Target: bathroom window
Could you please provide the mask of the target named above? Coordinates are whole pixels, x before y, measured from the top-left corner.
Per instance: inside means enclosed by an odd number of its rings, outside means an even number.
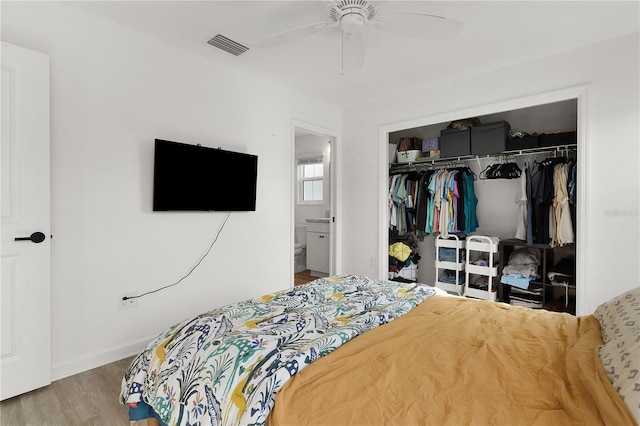
[[[311,157],[302,157],[297,160],[298,168],[298,179],[299,185],[298,195],[300,204],[321,204],[323,201],[323,192],[324,170],[323,159],[322,155],[315,155]]]

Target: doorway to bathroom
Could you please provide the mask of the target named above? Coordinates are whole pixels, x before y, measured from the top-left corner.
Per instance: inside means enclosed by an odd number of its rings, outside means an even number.
[[[335,237],[336,233],[335,208],[335,161],[336,151],[335,147],[336,135],[329,130],[306,123],[297,123],[293,127],[293,190],[292,257],[293,285],[300,285],[320,277],[335,274]]]

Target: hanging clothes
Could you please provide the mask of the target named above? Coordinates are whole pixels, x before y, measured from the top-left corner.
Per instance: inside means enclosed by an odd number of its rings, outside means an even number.
[[[550,244],[552,247],[561,246],[574,243],[574,233],[570,210],[569,208],[568,185],[569,164],[557,164],[554,168],[554,195],[552,211],[554,216],[550,220],[550,230],[551,240]]]
[[[573,160],[571,170],[571,177],[569,185],[569,198],[570,210],[572,221],[573,228],[574,232],[574,242],[575,240],[576,231],[577,215],[577,202],[576,198],[577,176],[577,163]]]
[[[539,176],[534,198],[533,214],[535,215],[535,239],[537,243],[548,244],[552,247],[575,243],[575,215],[570,206],[570,193],[575,191],[575,162],[569,162],[564,158],[559,158],[546,159],[539,164],[537,172]]]
[[[475,175],[467,168],[458,168],[454,169],[441,169],[394,174],[389,177],[389,192],[388,197],[389,219],[389,229],[395,230],[400,234],[408,233],[421,234],[441,233],[447,235],[452,232],[474,232],[478,225],[476,214],[477,199],[473,187]]]
[[[549,244],[551,240],[550,232],[550,222],[552,218],[551,210],[555,193],[554,184],[554,166],[564,160],[560,158],[546,159],[538,165],[539,178],[535,198],[536,235],[537,242],[541,244]]]
[[[426,232],[427,222],[428,208],[431,197],[431,193],[428,190],[428,183],[430,178],[434,172],[433,170],[429,170],[425,171],[421,171],[419,174],[418,186],[417,190],[418,196],[416,203],[416,229]]]

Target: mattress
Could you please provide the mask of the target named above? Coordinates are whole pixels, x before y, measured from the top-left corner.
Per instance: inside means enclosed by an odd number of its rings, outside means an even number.
[[[318,361],[291,379],[279,392],[268,422],[269,426],[284,425],[368,425],[377,424],[414,425],[477,424],[482,425],[635,424],[632,414],[609,381],[598,355],[598,350],[603,344],[598,321],[592,315],[581,317],[511,306],[493,302],[451,297],[433,296],[406,315],[347,343],[339,350]]]

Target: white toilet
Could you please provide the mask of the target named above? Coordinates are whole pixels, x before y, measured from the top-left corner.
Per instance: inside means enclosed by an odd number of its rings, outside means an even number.
[[[306,262],[306,229],[306,225],[295,225],[294,248],[294,260],[295,264],[294,268],[294,272],[297,273],[305,271],[307,269]]]

